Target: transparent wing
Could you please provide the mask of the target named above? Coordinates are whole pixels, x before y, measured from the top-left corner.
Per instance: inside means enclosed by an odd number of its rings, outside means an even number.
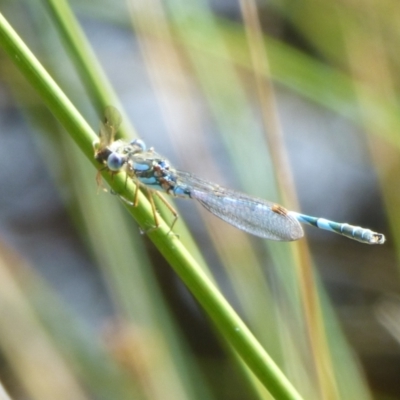
[[[281,241],[290,241],[300,239],[303,235],[303,231],[299,222],[282,207],[276,204],[238,192],[224,188],[216,184],[211,183],[186,172],[174,170],[178,185],[187,186],[190,192],[190,196],[200,202],[208,211],[234,226],[251,234],[264,238]]]
[[[119,112],[115,107],[111,106],[106,106],[104,113],[104,118],[100,125],[99,136],[100,143],[99,144],[99,149],[103,149],[108,146],[114,142],[115,135],[119,128],[122,122],[122,118]]]

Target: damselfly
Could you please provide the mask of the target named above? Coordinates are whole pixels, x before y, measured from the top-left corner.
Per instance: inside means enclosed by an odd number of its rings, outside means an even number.
[[[318,218],[287,210],[280,205],[225,188],[197,177],[192,174],[175,169],[166,158],[155,152],[153,148],[147,149],[145,144],[142,140],[136,139],[128,143],[122,140],[113,140],[121,122],[120,113],[113,107],[108,107],[105,112],[105,118],[100,128],[99,141],[95,143],[95,158],[107,169],[113,173],[125,171],[127,178],[132,179],[137,185],[146,189],[153,208],[156,227],[158,226],[158,219],[153,200],[151,195],[163,192],[173,196],[182,198],[195,199],[209,211],[223,220],[244,231],[260,237],[280,241],[290,241],[300,239],[304,234],[300,222],[339,234],[366,244],[384,244],[385,236],[367,229],[343,223],[338,223],[322,218]],[[170,205],[169,207],[175,216],[171,229],[176,221],[177,214]],[[138,199],[137,193],[134,200],[131,204],[137,205]]]

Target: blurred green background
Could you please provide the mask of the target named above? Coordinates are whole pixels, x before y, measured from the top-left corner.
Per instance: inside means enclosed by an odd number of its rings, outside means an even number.
[[[59,1],[63,22],[72,27],[68,12],[77,20],[90,45],[81,50],[101,75],[105,97],[124,113],[124,131],[133,138],[135,133],[181,169],[222,185],[277,202],[299,212],[362,226],[387,235],[384,246],[367,246],[321,230],[305,227],[305,238],[298,243],[277,243],[248,236],[204,211],[194,201],[176,200],[180,217],[174,231],[213,278],[225,296],[304,399],[400,399],[400,311],[398,267],[400,191],[398,187],[400,130],[399,83],[400,3],[388,0],[342,1],[314,0],[260,2],[123,0]],[[121,205],[120,199],[97,189],[95,171],[4,51],[0,53],[0,379],[12,399],[268,399],[272,398],[237,357],[148,238]],[[52,0],[0,0],[0,11],[95,130],[99,128],[104,102],[89,83],[65,37]],[[173,218],[164,207],[160,207],[167,222]]]

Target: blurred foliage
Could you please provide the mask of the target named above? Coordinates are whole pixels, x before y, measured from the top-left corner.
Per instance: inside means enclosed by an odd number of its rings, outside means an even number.
[[[206,269],[206,264],[220,288],[260,342],[304,399],[342,399],[399,398],[400,389],[383,378],[368,384],[359,359],[350,346],[316,271],[325,267],[340,269],[343,263],[371,279],[362,283],[374,296],[366,311],[375,314],[398,343],[399,339],[395,298],[389,305],[379,300],[398,290],[397,277],[388,275],[400,247],[396,228],[400,222],[397,180],[399,167],[398,38],[400,7],[395,1],[339,2],[319,1],[275,1],[268,4],[217,2],[190,1],[71,1],[72,12],[63,1],[0,1],[1,11],[96,131],[103,107],[111,102],[124,113],[124,136],[135,136],[130,120],[143,137],[152,136],[157,150],[179,160],[179,164],[214,181],[239,186],[245,191],[299,209],[282,131],[278,100],[271,84],[350,121],[360,129],[357,145],[367,147],[366,166],[376,176],[383,201],[382,211],[364,198],[336,198],[335,182],[331,182],[333,202],[349,201],[367,209],[367,227],[389,214],[389,243],[383,247],[369,247],[329,236],[332,248],[323,239],[309,249],[307,241],[286,244],[257,240],[204,213],[193,212],[195,204],[182,205],[182,214],[187,216],[194,240],[180,218],[175,230],[195,259]],[[38,265],[32,265],[1,241],[0,254],[0,344],[6,386],[14,398],[183,399],[267,399],[272,398],[229,345],[199,313],[198,305],[169,271],[166,263],[121,207],[117,197],[96,193],[95,171],[49,113],[30,86],[2,52],[0,62],[2,82],[8,91],[6,101],[18,108],[34,133],[35,151],[46,164],[73,224],[77,242],[91,258],[91,274],[101,277],[102,285],[98,293],[110,307],[95,324],[57,292],[57,281],[43,278]],[[352,342],[369,335],[362,328],[349,338]],[[68,41],[67,30],[72,28],[80,47]],[[158,205],[167,222],[171,218],[164,206]],[[155,111],[149,112],[143,105],[147,101]],[[144,134],[156,126],[157,134]],[[54,258],[54,276],[59,267]],[[301,184],[299,193],[310,186]]]

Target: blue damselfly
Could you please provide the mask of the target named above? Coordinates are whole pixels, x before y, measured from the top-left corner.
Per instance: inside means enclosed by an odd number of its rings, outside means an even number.
[[[367,229],[343,223],[338,223],[322,218],[318,218],[287,210],[278,204],[244,194],[233,190],[227,189],[183,171],[174,168],[166,158],[155,152],[153,148],[147,149],[145,144],[142,140],[136,139],[128,143],[122,140],[113,140],[121,122],[120,113],[113,107],[107,107],[105,114],[105,119],[100,128],[99,141],[95,143],[95,158],[107,169],[113,173],[123,171],[139,186],[146,188],[153,209],[156,228],[158,224],[158,219],[153,200],[152,194],[162,192],[173,196],[182,198],[195,199],[209,211],[223,220],[244,231],[260,237],[280,241],[290,241],[300,239],[304,234],[300,222],[339,234],[366,244],[384,244],[385,236]],[[171,230],[177,219],[177,214],[171,206],[163,200],[174,214],[175,218],[171,226]],[[127,201],[133,205],[137,205],[138,198],[136,194],[133,202]]]

